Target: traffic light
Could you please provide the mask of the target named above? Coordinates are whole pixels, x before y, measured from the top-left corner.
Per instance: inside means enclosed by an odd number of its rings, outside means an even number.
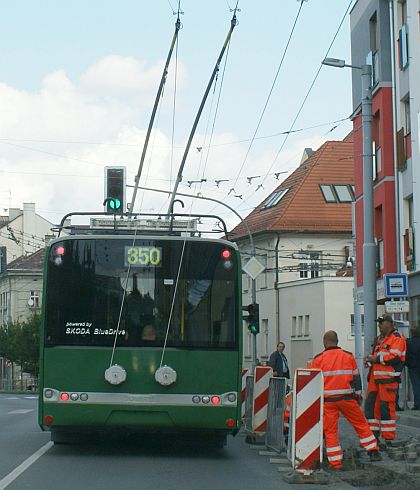
[[[245,321],[246,321],[248,326],[248,330],[253,334],[255,335],[259,333],[260,329],[259,322],[259,304],[255,303],[252,303],[247,306],[243,307],[243,311],[244,310],[248,312],[248,316],[243,317]]]
[[[125,208],[126,171],[126,167],[105,167],[105,196],[104,205],[107,213],[123,213]]]

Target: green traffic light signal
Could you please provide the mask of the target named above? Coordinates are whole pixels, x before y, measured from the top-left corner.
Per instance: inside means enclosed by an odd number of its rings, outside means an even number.
[[[114,210],[116,210],[120,209],[121,205],[121,201],[118,199],[112,199],[112,197],[109,201],[109,207]]]
[[[244,319],[247,323],[249,332],[255,335],[257,335],[258,334],[260,330],[259,325],[259,304],[257,303],[252,303],[242,309],[248,312],[248,316],[243,317]]]

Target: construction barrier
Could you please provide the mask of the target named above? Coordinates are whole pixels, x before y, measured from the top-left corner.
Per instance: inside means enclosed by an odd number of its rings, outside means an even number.
[[[243,421],[244,427],[246,431],[251,432],[252,430],[252,424],[253,402],[253,395],[254,379],[253,375],[249,374],[245,378],[245,411],[243,417]]]
[[[246,381],[249,371],[250,370],[246,368],[242,368],[242,376],[241,397],[241,416],[243,420],[243,418],[245,414],[246,400]]]
[[[269,394],[269,382],[273,372],[271,367],[257,366],[254,371],[253,405],[252,418],[252,431],[255,433],[265,433],[267,424],[268,394]]]
[[[320,467],[322,460],[323,430],[322,416],[323,414],[323,376],[321,370],[317,369],[297,369],[295,373],[291,415],[291,433],[288,435],[291,440],[291,460],[294,471],[307,474]]]
[[[269,381],[269,391],[267,417],[267,422],[265,438],[265,445],[269,448],[279,453],[285,450],[284,423],[284,414],[287,379],[285,378],[272,377]]]

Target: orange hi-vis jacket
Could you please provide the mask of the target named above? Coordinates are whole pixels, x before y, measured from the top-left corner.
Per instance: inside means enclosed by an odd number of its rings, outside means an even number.
[[[361,396],[361,380],[356,361],[353,354],[338,347],[328,347],[321,353],[314,357],[314,358],[308,367],[321,369],[324,377],[324,399],[327,401],[336,401],[356,398]]]
[[[376,362],[373,363],[370,369],[369,376],[372,376],[376,384],[380,384],[400,382],[402,369],[405,361],[406,351],[406,341],[404,336],[395,329],[386,337],[378,336],[376,339],[372,354],[376,356]]]

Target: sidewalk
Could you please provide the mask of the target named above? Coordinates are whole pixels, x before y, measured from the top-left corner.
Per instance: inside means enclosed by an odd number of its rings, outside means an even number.
[[[394,448],[381,451],[382,462],[371,463],[366,453],[360,449],[358,437],[353,428],[344,418],[340,417],[339,434],[341,444],[345,452],[345,470],[336,475],[337,478],[353,486],[366,488],[382,488],[388,490],[394,490],[406,487],[412,490],[420,490],[420,412],[408,409],[397,413],[397,441],[405,444],[398,448]],[[407,447],[411,447],[410,460],[407,460]]]

